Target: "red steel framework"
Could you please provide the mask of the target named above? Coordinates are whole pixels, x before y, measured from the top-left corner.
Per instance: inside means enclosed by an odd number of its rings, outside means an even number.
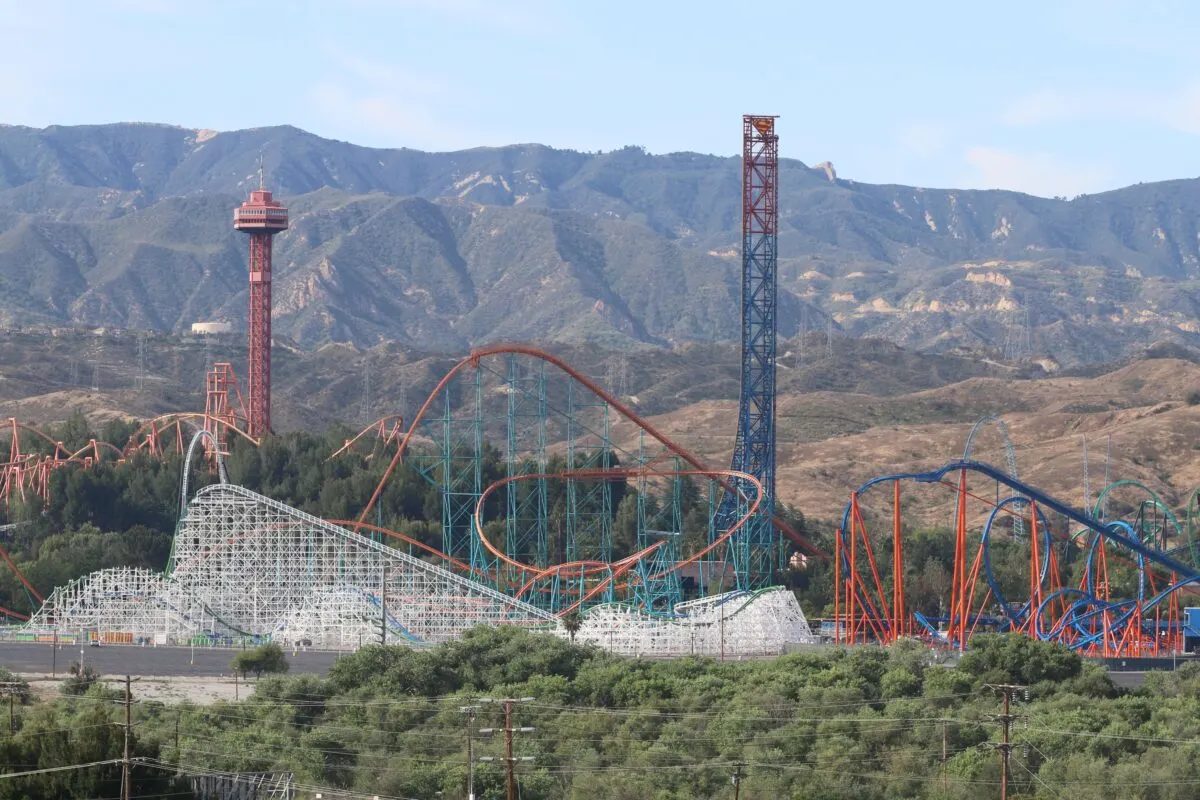
[[[272,193],[264,188],[260,168],[260,188],[251,192],[250,198],[234,211],[234,228],[249,234],[249,308],[248,331],[248,434],[257,439],[270,431],[271,325],[271,308],[272,240],[274,235],[289,228],[288,210],[272,198]]]
[[[205,442],[206,454],[211,458],[215,458],[215,454],[211,452],[214,447],[224,455],[228,455],[227,432],[229,428],[236,428],[240,419],[244,419],[246,415],[236,376],[230,363],[226,362],[215,362],[206,375],[206,402],[204,428],[212,437]],[[236,407],[232,402],[235,397],[237,402]]]

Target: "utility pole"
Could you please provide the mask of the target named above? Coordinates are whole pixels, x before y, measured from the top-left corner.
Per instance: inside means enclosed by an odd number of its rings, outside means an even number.
[[[467,771],[466,800],[475,800],[474,783],[473,731],[472,730],[475,712],[479,709],[477,705],[469,705],[460,707],[460,712],[466,714]]]
[[[942,726],[942,773],[943,795],[947,794],[948,790],[948,722],[943,719]]]
[[[742,769],[746,766],[745,762],[739,761],[734,763],[735,771],[731,779],[734,789],[734,800],[740,800],[740,787],[742,779]]]
[[[124,700],[125,720],[124,731],[123,774],[122,778],[123,800],[131,800],[131,770],[130,749],[131,727],[131,678],[127,674],[125,682],[125,695]]]
[[[504,726],[502,730],[505,735],[505,754],[503,758],[506,770],[506,800],[516,800],[517,794],[515,769],[517,761],[534,761],[533,756],[515,757],[513,753],[513,733],[531,733],[536,729],[532,727],[524,727],[514,728],[512,724],[513,708],[515,704],[523,702],[531,702],[535,699],[529,696],[520,698],[507,698],[496,700],[489,698],[480,698],[480,703],[500,702],[504,713]],[[494,733],[495,729],[481,729],[478,733],[488,735]],[[494,761],[492,757],[482,757],[480,761]]]
[[[386,645],[387,631],[387,595],[386,591],[387,571],[385,566],[381,570],[380,602],[381,606],[380,645]]]
[[[719,660],[723,663],[725,659],[725,611],[722,604],[716,607],[719,614],[719,636],[720,640],[719,645],[720,651],[720,656]]]
[[[10,732],[15,735],[16,731],[15,714],[15,698],[19,685],[17,682],[7,682],[5,683],[0,683],[0,687],[8,694],[9,702],[9,722]]]
[[[1008,800],[1008,780],[1010,772],[1010,758],[1012,749],[1011,736],[1011,727],[1016,715],[1011,713],[1010,702],[1015,693],[1027,689],[1025,686],[1006,685],[987,685],[994,691],[1000,692],[1002,696],[1002,713],[994,718],[1002,723],[1003,729],[1002,742],[998,747],[1002,756],[1001,793],[1001,800]]]
[[[506,785],[507,800],[515,800],[516,793],[515,788],[515,765],[513,761],[513,742],[512,715],[512,700],[506,700],[503,705],[504,710],[505,726],[504,730],[505,736]]]
[[[1001,719],[1003,726],[1003,742],[1001,746],[1002,758],[1001,793],[1001,800],[1008,800],[1007,785],[1010,765],[1011,746],[1010,741],[1010,733],[1012,717],[1010,713],[1010,695],[1006,690],[1003,694],[1003,713]]]

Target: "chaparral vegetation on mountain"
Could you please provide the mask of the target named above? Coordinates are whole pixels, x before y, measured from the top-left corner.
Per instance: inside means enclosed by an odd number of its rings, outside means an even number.
[[[220,318],[245,327],[245,244],[231,228],[231,211],[256,183],[261,152],[269,185],[291,209],[292,228],[276,240],[275,331],[308,348],[332,341],[369,345],[397,339],[419,349],[453,353],[489,341],[595,342],[618,346],[737,340],[739,328],[739,160],[691,153],[652,155],[635,146],[605,153],[581,153],[532,144],[444,153],[373,149],[323,139],[288,126],[217,133],[147,124],[0,129],[0,325],[77,325],[184,331],[194,322]],[[1058,364],[1106,361],[1138,352],[1153,341],[1200,342],[1200,180],[1141,185],[1072,200],[1039,198],[1007,191],[963,191],[863,184],[784,158],[780,178],[780,334],[789,337],[806,329],[885,338],[910,348],[1043,358]]]

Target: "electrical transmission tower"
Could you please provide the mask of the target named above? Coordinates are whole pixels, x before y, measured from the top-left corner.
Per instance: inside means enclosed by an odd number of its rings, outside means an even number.
[[[135,380],[135,387],[138,392],[144,391],[146,374],[146,355],[145,350],[146,340],[146,336],[145,332],[139,332],[136,343],[137,361],[137,372]]]
[[[826,358],[833,359],[833,320],[832,315],[826,316],[826,334],[825,338],[826,350]]]
[[[617,397],[622,398],[628,396],[628,359],[627,354],[623,353],[615,353],[609,357],[605,364],[606,369],[605,382],[610,393]]]
[[[1024,295],[1018,302],[1018,296],[1014,293],[1013,300],[1017,303],[1013,310],[1008,327],[1005,348],[1005,356],[1007,360],[1016,361],[1026,361],[1031,359],[1033,354],[1032,339],[1032,321],[1029,304],[1029,294],[1028,289]]]
[[[1031,312],[1028,292],[1027,291],[1023,305],[1022,349],[1024,361],[1032,359],[1033,353],[1033,334]]]
[[[807,303],[801,305],[800,325],[799,348],[799,362],[802,366],[805,362],[805,356],[806,336],[809,326],[809,309]]]
[[[1085,513],[1090,513],[1091,506],[1090,501],[1091,493],[1089,477],[1089,470],[1086,434],[1081,436],[1082,445],[1083,467],[1083,484],[1084,502],[1083,509]]]
[[[362,424],[367,424],[371,421],[370,412],[372,404],[371,399],[371,383],[370,360],[369,356],[365,356],[363,362],[362,388],[358,415]]]
[[[208,334],[203,334],[204,353],[203,356],[203,372],[206,376],[211,369],[213,362],[211,342],[211,336]]]

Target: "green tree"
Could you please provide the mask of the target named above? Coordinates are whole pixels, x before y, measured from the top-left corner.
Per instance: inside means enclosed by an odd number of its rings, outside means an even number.
[[[255,677],[260,677],[265,673],[284,673],[288,671],[289,664],[280,645],[273,642],[259,646],[255,649],[239,652],[231,662],[230,667],[244,677],[249,673],[254,673]]]
[[[576,635],[581,628],[583,623],[582,616],[578,610],[574,610],[562,617],[562,624],[567,633],[572,644],[574,644]]]
[[[71,663],[68,669],[68,675],[60,686],[60,692],[65,695],[76,696],[86,694],[91,687],[96,683],[99,677],[98,671],[90,664],[81,665],[78,661]]]

